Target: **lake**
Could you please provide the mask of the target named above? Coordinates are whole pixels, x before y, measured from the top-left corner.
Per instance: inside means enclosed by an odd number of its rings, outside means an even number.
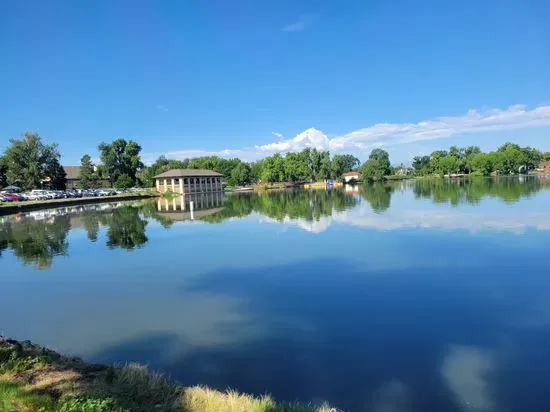
[[[406,181],[327,191],[297,191],[211,195],[193,199],[193,212],[187,200],[110,203],[42,211],[0,218],[0,334],[35,342],[97,363],[140,361],[186,385],[201,384],[259,394],[270,392],[277,400],[326,401],[344,410],[384,412],[439,411],[550,411],[550,179],[527,177],[491,179]]]

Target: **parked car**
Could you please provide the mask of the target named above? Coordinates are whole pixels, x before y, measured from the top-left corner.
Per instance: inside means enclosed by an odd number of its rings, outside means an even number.
[[[2,194],[0,194],[0,202],[11,202],[12,200],[6,196]]]
[[[24,200],[22,196],[18,194],[14,193],[5,192],[1,195],[5,198],[7,198],[11,200],[12,201],[20,201]]]

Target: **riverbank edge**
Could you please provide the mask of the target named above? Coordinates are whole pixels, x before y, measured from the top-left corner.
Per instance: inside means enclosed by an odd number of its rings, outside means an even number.
[[[202,386],[184,387],[138,364],[120,365],[106,365],[87,363],[78,358],[64,356],[53,350],[40,346],[29,341],[20,341],[0,336],[0,409],[9,407],[28,412],[80,412],[84,411],[97,412],[169,411],[190,412],[239,412],[244,411],[267,412],[339,412],[325,404],[319,406],[303,404],[289,404],[277,403],[268,395],[258,397],[242,394],[229,390],[222,392]]]
[[[0,205],[0,216],[11,215],[19,213],[34,211],[39,210],[56,208],[80,205],[103,203],[107,203],[115,201],[137,200],[157,197],[160,195],[156,193],[149,193],[147,194],[117,195],[113,196],[77,198],[63,199],[58,199],[39,201],[18,202],[17,204],[9,204]]]

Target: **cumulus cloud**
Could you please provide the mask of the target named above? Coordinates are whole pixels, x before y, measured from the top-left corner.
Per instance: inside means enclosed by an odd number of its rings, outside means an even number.
[[[182,150],[165,153],[172,158],[181,158],[206,155],[213,155],[225,157],[240,157],[246,160],[254,160],[278,152],[283,153],[300,151],[307,147],[336,152],[342,151],[353,152],[362,152],[377,147],[391,146],[410,143],[419,141],[443,139],[465,134],[494,132],[523,129],[533,127],[550,126],[550,104],[544,104],[533,108],[529,108],[523,105],[514,105],[504,109],[470,110],[463,115],[455,116],[447,116],[420,121],[416,123],[380,123],[330,138],[323,132],[315,128],[309,128],[299,133],[291,139],[283,139],[279,133],[272,133],[279,139],[273,142],[237,149],[228,149],[216,151],[196,150]]]
[[[283,138],[285,137],[280,133],[276,132],[272,132],[272,134],[278,138],[282,139]]]

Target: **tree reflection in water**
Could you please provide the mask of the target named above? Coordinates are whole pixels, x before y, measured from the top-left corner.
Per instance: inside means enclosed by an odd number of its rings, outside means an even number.
[[[550,187],[550,180],[531,177],[518,178],[501,177],[497,178],[445,179],[423,179],[398,182],[367,184],[360,187],[357,193],[340,190],[293,190],[273,192],[231,194],[226,197],[221,210],[202,215],[196,219],[210,223],[218,223],[230,218],[247,216],[254,212],[277,221],[298,220],[317,222],[323,217],[331,217],[335,211],[342,211],[356,207],[363,198],[375,214],[384,214],[390,209],[392,195],[397,191],[412,192],[417,199],[429,199],[436,204],[447,203],[456,206],[463,204],[476,204],[486,197],[495,198],[505,202],[514,202],[524,197],[528,197],[545,188]],[[82,206],[36,212],[0,219],[0,259],[8,249],[24,263],[43,269],[50,267],[54,257],[68,254],[67,235],[71,229],[83,228],[91,242],[96,242],[104,235],[106,247],[112,249],[119,248],[130,251],[144,246],[148,241],[146,232],[148,221],[154,220],[167,230],[175,223],[165,214],[158,212],[157,205],[154,201],[128,204],[119,203]],[[222,205],[217,202],[216,210]]]
[[[64,255],[67,253],[68,245],[66,238],[71,226],[69,216],[64,216],[57,216],[42,220],[27,218],[15,222],[7,221],[2,224],[0,243],[3,249],[9,247],[15,256],[19,257],[24,264],[34,265],[39,269],[49,268],[55,255]]]

